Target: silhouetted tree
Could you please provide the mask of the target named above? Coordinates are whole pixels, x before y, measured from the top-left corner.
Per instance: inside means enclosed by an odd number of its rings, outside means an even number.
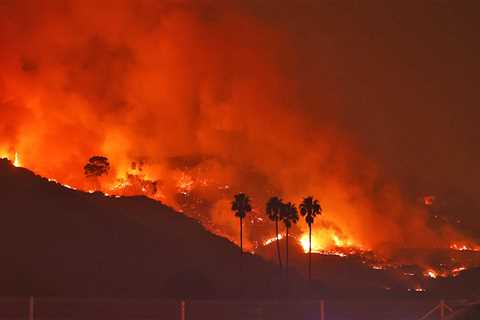
[[[240,222],[240,240],[241,256],[243,256],[243,220],[246,216],[246,214],[252,210],[249,197],[245,194],[243,193],[239,193],[234,196],[234,200],[232,201],[232,205],[231,209],[235,212],[235,216],[239,218]],[[242,265],[242,260],[241,263]]]
[[[288,283],[288,267],[289,263],[288,246],[288,240],[289,230],[293,224],[291,223],[295,224],[298,222],[299,218],[298,211],[294,203],[288,202],[282,206],[281,217],[281,218],[284,223],[286,230],[286,273],[287,285]]]
[[[95,189],[99,190],[100,186],[98,178],[103,175],[107,175],[110,169],[110,165],[108,160],[109,159],[103,156],[92,156],[84,167],[84,172],[87,178],[94,178],[95,180]]]
[[[281,270],[282,268],[282,263],[280,250],[279,235],[279,230],[278,223],[281,218],[281,212],[283,204],[281,199],[277,197],[274,197],[270,198],[266,205],[266,212],[269,219],[275,222],[276,238],[276,244],[278,260],[280,268]]]
[[[311,268],[312,236],[312,225],[316,216],[322,214],[322,209],[318,201],[311,196],[305,198],[299,206],[301,215],[306,218],[304,219],[308,225],[309,229],[309,252],[308,271],[309,281],[311,281]]]
[[[108,173],[110,169],[110,165],[107,157],[101,156],[92,156],[84,167],[84,172],[87,177],[100,177],[100,176],[108,174]]]

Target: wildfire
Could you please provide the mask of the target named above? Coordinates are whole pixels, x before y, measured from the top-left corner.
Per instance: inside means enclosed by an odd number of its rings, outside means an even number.
[[[354,243],[349,239],[343,239],[333,230],[323,229],[319,232],[312,233],[312,252],[329,255],[335,255],[343,257],[350,255],[358,254],[364,256],[366,251],[359,246],[351,245]],[[460,266],[453,266],[447,267],[445,266],[437,268],[430,267],[424,270],[422,274],[424,277],[434,279],[451,277],[455,277],[468,268],[462,265]],[[368,258],[362,263],[364,263],[374,270],[386,270],[399,267],[398,265],[392,264],[385,262],[380,259],[368,260]],[[452,244],[450,248],[455,250],[464,251],[468,250],[473,251],[479,251],[479,247],[463,244]],[[309,253],[309,235],[306,231],[298,240],[302,247],[305,253]],[[426,290],[418,286],[417,288],[411,289],[411,291],[422,292]],[[275,237],[266,241],[265,245],[275,241]],[[403,273],[406,275],[411,276],[415,276],[415,273]]]
[[[371,268],[375,270],[385,270],[386,268],[385,266],[381,265],[372,265]]]
[[[424,272],[424,276],[429,277],[435,279],[439,277],[439,275],[435,270],[429,269]]]
[[[181,192],[186,193],[192,191],[194,185],[194,181],[191,176],[188,175],[184,173],[183,172],[177,182],[177,187]]]
[[[476,245],[470,245],[457,243],[453,243],[450,245],[450,249],[460,251],[480,251],[480,246]]]
[[[112,7],[104,10],[89,10],[96,2],[85,0],[76,2],[67,14],[61,13],[54,1],[45,1],[40,8],[25,10],[14,1],[7,1],[0,14],[1,41],[7,46],[0,64],[8,77],[2,77],[0,87],[0,157],[8,158],[15,166],[26,166],[34,172],[68,188],[108,196],[148,196],[195,218],[210,231],[234,241],[238,238],[237,222],[230,211],[231,195],[238,190],[247,190],[257,208],[265,206],[259,201],[274,193],[298,203],[297,196],[322,195],[321,204],[329,210],[321,217],[331,219],[333,226],[314,221],[311,243],[304,222],[292,230],[304,251],[345,256],[381,246],[430,248],[437,243],[445,243],[445,249],[455,239],[463,239],[460,234],[448,232],[439,236],[423,213],[436,213],[438,199],[427,191],[415,202],[375,158],[356,143],[356,133],[337,126],[336,115],[325,117],[321,109],[302,108],[302,105],[316,105],[316,100],[304,101],[309,96],[294,75],[285,77],[285,66],[296,64],[297,60],[290,48],[289,34],[278,33],[271,26],[231,4],[237,1],[217,1],[213,7],[208,1],[192,1],[192,5],[167,5],[168,11],[154,1],[144,1],[138,6],[135,1],[112,1]],[[250,218],[245,237],[246,242],[267,245],[275,241],[272,222],[259,212],[260,217]],[[109,159],[110,173],[99,178],[95,185],[87,180],[82,168],[93,155],[103,155]],[[452,243],[451,250],[480,251],[480,247],[462,243]],[[391,267],[382,261],[367,261],[374,268]],[[456,274],[461,264],[471,267],[474,263],[455,261]],[[85,20],[85,13],[90,11],[88,24],[76,23]],[[334,104],[343,100],[335,94],[331,97]],[[406,211],[412,218],[403,220]]]
[[[456,277],[457,276],[463,271],[467,269],[465,266],[460,266],[462,267],[459,267],[452,269],[451,274],[452,272],[452,276]]]
[[[277,237],[276,236],[271,238],[270,238],[264,241],[263,244],[265,246],[271,244],[273,242],[277,241]],[[285,235],[283,234],[279,234],[278,239],[279,240],[283,239]]]
[[[441,270],[441,271],[430,268],[424,271],[423,274],[426,277],[434,279],[441,278],[455,277],[459,275],[462,271],[467,270],[467,266],[457,266],[459,267],[454,267],[450,269],[445,269]]]
[[[311,237],[311,246],[312,252],[327,255],[333,255],[344,257],[354,254],[358,254],[363,255],[362,247],[357,244],[350,238],[346,236],[338,229],[330,227],[314,228]],[[123,178],[117,177],[116,182],[97,191],[108,197],[112,196],[117,198],[123,195],[136,194],[143,194],[157,200],[163,195],[161,191],[157,189],[157,182],[146,178],[146,173],[141,170],[135,168],[127,171]],[[189,194],[198,187],[205,187],[209,184],[206,178],[201,179],[186,172],[181,172],[175,176],[175,186],[176,192],[186,195]],[[458,276],[461,272],[467,269],[467,266],[458,266],[435,268],[431,267],[425,270],[421,273],[424,277],[434,279]],[[480,246],[465,242],[453,242],[448,248],[458,251],[480,251]],[[364,260],[364,263],[374,270],[386,270],[394,267],[379,260]],[[22,166],[21,158],[18,152],[0,153],[0,157],[6,158],[10,160],[14,166],[18,167]],[[308,254],[310,247],[309,234],[306,230],[297,239],[304,252]],[[221,230],[212,225],[211,221],[202,221],[208,229],[212,230],[218,234],[223,234]],[[48,178],[48,181],[61,185],[72,190],[78,189],[70,184],[62,183],[52,178]],[[276,235],[261,242],[264,246],[269,245],[277,240]],[[269,223],[269,221],[257,216],[252,221],[252,223]],[[228,191],[229,185],[220,184],[216,189],[220,191]],[[408,290],[416,292],[424,292],[425,288],[419,287]],[[426,197],[425,204],[430,205],[434,200]],[[281,233],[278,237],[279,240],[284,239],[285,234]],[[91,194],[95,190],[86,190]],[[412,276],[416,274],[408,274]]]
[[[309,252],[310,245],[309,241],[309,237],[308,234],[304,234],[299,240],[301,245],[302,245],[303,249],[306,253]],[[313,237],[312,240],[312,252],[314,252],[313,247]]]
[[[21,167],[22,165],[20,160],[20,156],[18,152],[14,152],[13,155],[13,157],[11,157],[11,153],[7,152],[0,152],[0,159],[6,159],[10,160],[12,164],[16,167]]]
[[[340,231],[333,228],[320,228],[314,229],[312,233],[311,242],[312,252],[327,255],[334,255],[342,257],[357,254],[363,255],[365,252],[360,245],[353,242],[353,240],[340,233]],[[125,178],[117,178],[116,182],[102,191],[97,191],[107,197],[111,196],[117,198],[124,194],[126,190],[132,189],[133,194],[142,193],[155,199],[162,192],[158,191],[158,195],[147,192],[147,187],[149,191],[155,186],[154,182],[146,179],[144,173],[135,173],[128,172]],[[468,268],[465,266],[461,265],[448,268],[445,267],[436,269],[431,267],[423,271],[422,275],[427,278],[435,279],[458,276],[462,272]],[[175,187],[179,193],[188,193],[194,190],[197,185],[203,186],[207,185],[206,178],[199,182],[190,175],[183,173],[177,176]],[[480,246],[469,243],[455,242],[449,246],[451,250],[462,251],[480,251]],[[387,270],[395,266],[384,263],[380,260],[364,260],[364,263],[374,270]],[[310,245],[309,240],[309,234],[307,230],[297,238],[298,242],[302,247],[304,252],[308,254]],[[21,166],[20,156],[17,151],[10,155],[13,155],[12,164],[17,167]],[[55,178],[47,178],[48,181],[61,185],[72,190],[77,190],[77,188],[71,185],[58,182]],[[261,242],[265,246],[277,241],[276,235]],[[269,223],[269,221],[260,217],[254,217],[255,223]],[[222,230],[216,228],[209,222],[208,226],[218,234],[222,234]],[[425,288],[418,287],[408,290],[418,292],[424,292]],[[279,240],[284,239],[285,234],[281,233],[278,237]],[[2,153],[0,156],[8,159],[8,154]],[[229,188],[226,184],[224,188],[216,188],[219,190],[226,190]],[[88,190],[85,192],[94,193],[96,190]],[[405,275],[414,276],[412,272]]]
[[[408,291],[411,291],[421,293],[426,292],[426,289],[421,287],[421,286],[418,285],[414,288],[409,288]]]
[[[321,227],[316,229],[314,225],[311,240],[311,244],[312,252],[327,255],[336,255],[341,257],[345,257],[351,254],[357,254],[362,252],[361,246],[356,244],[337,229]],[[156,189],[156,182],[146,179],[146,174],[140,170],[133,171],[131,170],[126,173],[125,178],[117,178],[114,183],[100,191],[105,197],[119,197],[125,194],[137,194],[141,193],[156,199],[161,195],[161,191]],[[185,172],[176,175],[175,187],[178,193],[188,194],[194,190],[197,186],[204,187],[208,185],[207,178],[199,179]],[[448,268],[435,268],[431,267],[423,271],[422,275],[427,278],[435,279],[457,276],[468,267],[461,265]],[[465,242],[454,242],[449,246],[451,250],[461,251],[480,251],[480,246]],[[18,152],[13,152],[7,153],[0,153],[0,157],[9,159],[15,167],[19,167],[22,165],[20,156]],[[305,253],[308,253],[310,247],[308,231],[305,231],[297,238]],[[365,260],[365,263],[375,270],[386,270],[393,267],[378,261],[369,261]],[[77,188],[69,184],[62,183],[52,178],[48,178],[48,181],[59,184],[71,190],[77,190]],[[261,242],[265,246],[277,241],[276,235]],[[269,221],[257,216],[252,221],[256,223],[268,223]],[[229,186],[223,184],[216,188],[221,191],[228,191]],[[409,291],[421,292],[426,291],[422,287],[417,287]],[[284,239],[285,234],[281,233],[278,237],[279,240]],[[95,190],[87,190],[87,192],[93,193]],[[430,202],[431,199],[426,199],[426,204]],[[222,233],[218,229],[216,233]]]
[[[424,199],[424,204],[427,206],[432,206],[434,204],[436,197],[432,195],[426,195],[428,196],[424,196],[423,201]]]
[[[331,252],[335,252],[334,248],[343,248],[356,247],[350,239],[342,239],[334,230],[328,229],[323,229],[318,232],[312,233],[311,244],[312,252],[319,253]],[[309,252],[310,245],[308,232],[303,233],[299,240],[299,241],[305,253]]]
[[[110,189],[113,191],[122,190],[127,188],[131,186],[131,184],[127,179],[126,181],[122,179],[117,179],[117,181]]]
[[[14,158],[13,165],[17,167],[21,167],[20,157],[18,153],[19,152],[15,152]]]

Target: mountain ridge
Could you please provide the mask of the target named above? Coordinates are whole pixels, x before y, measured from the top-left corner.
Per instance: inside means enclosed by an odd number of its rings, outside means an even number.
[[[228,240],[209,233],[194,219],[187,217],[156,201],[143,197],[108,197],[98,192],[91,194],[66,188],[39,176],[24,168],[13,167],[7,160],[0,160],[0,189],[1,199],[0,250],[3,254],[0,279],[0,294],[67,296],[106,296],[213,297],[217,296],[228,297],[238,295],[240,285],[245,290],[260,295],[276,290],[274,280],[276,268],[259,257],[244,253],[245,276],[239,276],[240,249]]]

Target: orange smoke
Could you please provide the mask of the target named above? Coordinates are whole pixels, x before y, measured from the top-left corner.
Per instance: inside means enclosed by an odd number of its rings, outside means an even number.
[[[281,34],[249,13],[247,9],[229,2],[195,1],[102,1],[79,0],[38,2],[25,1],[3,2],[0,17],[0,150],[21,160],[22,165],[42,175],[79,189],[92,190],[92,183],[83,174],[83,167],[91,155],[106,155],[112,167],[108,176],[99,178],[102,191],[112,194],[146,194],[200,219],[212,230],[237,241],[237,222],[227,207],[233,193],[241,190],[251,195],[256,211],[247,230],[250,245],[272,237],[273,224],[253,219],[262,215],[267,198],[275,194],[297,203],[306,195],[317,196],[326,212],[314,223],[314,251],[336,246],[376,247],[387,244],[405,247],[448,247],[454,233],[450,230],[433,230],[427,223],[427,212],[409,201],[389,178],[383,175],[381,167],[358,149],[348,133],[337,128],[335,124],[310,119],[302,106],[297,82],[290,75],[294,53],[287,34]],[[317,108],[328,110],[335,107],[329,100]],[[301,235],[308,230],[303,221],[296,232]]]

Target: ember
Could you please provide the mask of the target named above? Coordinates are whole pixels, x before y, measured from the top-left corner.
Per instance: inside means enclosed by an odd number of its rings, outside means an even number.
[[[476,245],[471,245],[455,243],[453,243],[450,245],[450,249],[461,251],[480,251],[480,246]]]

